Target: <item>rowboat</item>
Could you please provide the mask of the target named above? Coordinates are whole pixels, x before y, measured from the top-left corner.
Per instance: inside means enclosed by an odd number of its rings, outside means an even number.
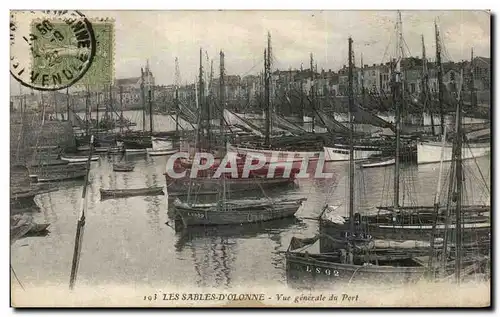
[[[100,189],[101,199],[108,198],[119,198],[137,196],[145,196],[164,195],[164,187],[149,187],[145,188],[125,189]]]
[[[267,200],[238,200],[204,204],[190,204],[184,203],[177,199],[174,201],[175,213],[175,230],[180,231],[190,226],[211,225],[228,225],[233,224],[256,223],[285,218],[289,217],[293,217],[306,198],[292,200],[277,200],[273,201]]]
[[[76,180],[84,179],[86,174],[86,171],[76,171],[72,172],[64,173],[59,173],[40,175],[33,175],[32,180],[32,181],[37,182],[55,182],[59,181]]]
[[[389,159],[385,158],[387,159],[372,160],[360,164],[362,168],[372,168],[379,167],[390,166],[395,164],[395,158]]]
[[[113,171],[118,172],[130,172],[134,170],[135,165],[132,163],[115,163],[117,164],[113,164]]]
[[[180,150],[178,149],[155,149],[157,150],[151,149],[147,149],[147,154],[150,156],[164,156],[171,155],[178,152]]]
[[[87,157],[89,156],[63,156],[61,155],[60,159],[66,161],[67,161],[70,163],[76,163],[87,162],[89,158]],[[99,160],[99,156],[95,155],[90,158],[91,161],[95,161]]]

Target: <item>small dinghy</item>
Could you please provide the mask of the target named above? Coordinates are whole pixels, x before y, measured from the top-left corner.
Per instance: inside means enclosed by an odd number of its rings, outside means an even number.
[[[125,189],[100,189],[101,199],[108,198],[119,198],[137,196],[147,196],[164,195],[164,187],[146,187],[148,188]]]
[[[65,156],[61,155],[60,159],[66,161],[67,161],[70,163],[76,163],[87,162],[89,158],[88,156]],[[99,156],[95,155],[93,155],[90,159],[91,161],[95,161],[99,160]]]
[[[135,165],[132,163],[115,163],[117,164],[113,164],[113,171],[118,172],[130,172],[134,170]]]
[[[370,168],[381,167],[390,166],[395,164],[395,159],[393,158],[390,159],[386,158],[382,158],[377,160],[372,160],[361,163],[361,167],[364,168]]]
[[[165,156],[174,154],[180,151],[178,150],[180,149],[157,149],[155,150],[151,149],[147,149],[147,154],[150,156]]]

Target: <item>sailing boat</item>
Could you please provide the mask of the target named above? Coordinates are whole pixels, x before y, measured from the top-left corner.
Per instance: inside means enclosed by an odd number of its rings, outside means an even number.
[[[357,215],[356,219],[364,229],[377,238],[386,238],[408,240],[429,237],[437,227],[434,236],[444,235],[444,230],[446,217],[445,213],[449,211],[449,206],[441,207],[437,202],[441,188],[442,163],[439,175],[436,202],[433,206],[400,206],[400,144],[401,126],[400,121],[401,117],[402,99],[401,56],[397,57],[395,70],[392,75],[393,96],[396,124],[396,138],[394,162],[394,202],[392,206],[378,206],[378,214],[362,216]],[[491,226],[488,216],[483,214],[490,212],[490,206],[470,205],[460,207],[465,216],[462,220],[464,236],[486,238],[489,234]],[[333,235],[340,230],[345,230],[345,221],[331,221],[327,219],[322,219],[319,224],[323,232]],[[454,230],[457,224],[451,223],[447,229]],[[441,157],[444,162],[444,149]],[[399,39],[399,46],[404,42]],[[458,104],[462,99],[459,94]],[[443,145],[446,137],[443,136]],[[402,51],[401,47],[398,52]]]
[[[294,150],[288,150],[294,148],[294,144],[297,144],[297,139],[304,140],[304,136],[295,137],[295,142],[291,142],[287,144],[272,144],[271,134],[273,130],[273,121],[279,121],[280,119],[272,110],[271,93],[271,71],[272,59],[271,36],[268,32],[267,48],[264,52],[265,67],[264,71],[265,89],[265,123],[264,144],[254,144],[250,146],[228,145],[228,150],[245,156],[250,157],[255,154],[262,155],[269,159],[276,159],[280,162],[295,161],[300,163],[303,159],[307,159],[309,162],[314,161],[318,161],[324,154],[322,146],[323,142],[319,145],[309,144],[305,145],[306,149],[298,150],[296,145]],[[307,150],[315,147],[318,149],[311,151]],[[318,143],[318,140],[312,139],[313,143]],[[286,125],[291,127],[291,122]],[[312,71],[312,60],[311,62],[311,73]],[[285,121],[282,117],[281,121]]]
[[[391,283],[397,282],[416,281],[422,278],[426,271],[425,267],[414,261],[410,253],[403,251],[397,252],[387,252],[383,254],[369,254],[374,247],[371,236],[363,234],[361,228],[356,228],[354,209],[354,158],[353,133],[351,132],[349,137],[350,141],[349,152],[349,222],[348,231],[340,235],[323,234],[310,239],[299,239],[293,236],[286,254],[286,262],[287,280],[289,284],[301,286],[305,283],[310,284],[333,283],[348,282],[362,280],[374,280],[378,282],[383,281]],[[353,66],[352,39],[348,38],[349,50],[349,104],[348,117],[350,130],[353,131]],[[322,253],[310,253],[310,248],[320,241],[320,237],[327,239],[334,245],[334,252]]]
[[[295,216],[294,215],[302,204],[305,199],[284,199],[280,200],[264,199],[230,200],[226,200],[227,188],[233,184],[226,184],[226,177],[222,176],[221,178],[216,180],[218,183],[217,193],[219,194],[219,199],[216,203],[200,204],[194,204],[190,202],[190,195],[188,195],[188,202],[186,203],[177,198],[174,202],[175,212],[175,229],[178,231],[191,226],[206,225],[218,225],[252,223],[256,223]],[[223,87],[224,79],[224,55],[222,51],[220,53],[220,86]],[[227,142],[225,131],[225,121],[221,119],[221,129],[223,145]],[[222,112],[224,108],[224,91],[222,88],[220,101]],[[240,179],[246,184],[248,180],[255,181],[251,179]],[[191,193],[191,183],[187,193]]]
[[[149,82],[150,74],[149,67],[149,63],[147,63],[146,70],[146,74],[148,77],[148,90],[149,112],[150,130],[148,134],[146,131],[146,107],[145,84],[145,73],[142,67],[141,70],[141,82],[140,86],[141,94],[141,98],[143,107],[142,114],[143,131],[141,132],[126,133],[121,137],[121,141],[126,150],[127,153],[146,153],[146,149],[152,148],[153,144],[152,140],[153,134],[152,116],[153,116],[151,96],[151,83]]]
[[[440,161],[441,151],[442,145],[438,142],[426,141],[422,141],[417,144],[417,160],[418,164],[435,163]],[[490,142],[472,143],[466,141],[463,145],[461,150],[462,152],[462,159],[472,159],[489,155],[491,150]],[[435,23],[436,54],[438,73],[438,79],[439,101],[442,108],[443,99],[442,96],[445,88],[442,77],[441,50],[442,43],[440,39],[440,35],[437,23]],[[452,144],[446,143],[444,147],[444,161],[452,161]],[[471,54],[471,66],[472,68],[473,58],[473,54]],[[474,85],[472,79],[472,86]],[[443,126],[444,123],[440,124]]]
[[[411,241],[391,245],[387,242],[374,240],[373,236],[365,234],[354,214],[353,201],[354,190],[353,185],[354,171],[353,148],[350,148],[349,185],[350,198],[349,203],[349,222],[348,231],[339,235],[333,235],[320,231],[318,236],[308,239],[299,239],[293,236],[286,254],[286,266],[288,283],[294,286],[328,285],[346,282],[350,283],[371,281],[380,284],[384,283],[395,284],[416,282],[424,278],[429,271],[435,271],[438,263],[429,259],[441,253],[442,273],[447,274],[454,271],[459,280],[467,272],[473,272],[470,268],[480,268],[477,263],[483,263],[485,258],[477,257],[467,257],[467,245],[463,245],[461,195],[462,187],[461,152],[456,150],[460,148],[461,132],[460,124],[457,124],[457,134],[455,145],[456,182],[452,182],[449,189],[457,194],[457,203],[455,207],[456,221],[456,230],[449,231],[451,213],[446,214],[446,238],[450,232],[456,236],[455,244],[450,246],[456,254],[455,258],[447,257],[448,246],[446,241],[434,239],[434,234],[430,238],[430,244],[426,246],[418,241]],[[328,240],[331,248],[327,251],[321,250],[321,240]],[[457,121],[461,119],[461,107],[459,102],[457,113]],[[349,89],[352,94],[352,69],[350,75]],[[319,240],[320,252],[314,252],[314,247]],[[396,71],[396,88],[400,87],[398,78],[400,73]],[[349,37],[349,52],[352,53],[352,41]],[[424,257],[425,251],[432,251],[431,256]],[[434,221],[432,234],[436,232],[436,221]],[[352,56],[348,65],[352,68]],[[464,264],[470,265],[462,270]],[[353,105],[351,96],[349,105]],[[438,253],[433,249],[441,249]],[[351,112],[348,119],[352,120]]]
[[[226,182],[231,184],[230,191],[239,191],[258,190],[268,187],[287,186],[294,183],[295,175],[298,171],[291,168],[290,175],[284,175],[284,168],[277,168],[278,174],[281,170],[281,175],[270,178],[266,177],[269,165],[265,165],[256,173],[251,173],[248,178],[241,178],[243,165],[237,163],[238,173],[237,177],[232,176],[231,173],[222,173],[219,177],[215,177],[217,169],[225,158],[229,161],[224,164],[231,164],[231,156],[238,154],[232,152],[226,153],[227,143],[221,146],[221,153],[227,154],[226,156],[222,155],[211,168],[196,175],[189,175],[192,165],[191,161],[185,161],[175,162],[174,167],[174,171],[178,173],[186,172],[184,177],[178,178],[171,177],[168,171],[164,174],[170,196],[178,196],[185,195],[190,189],[196,188],[198,195],[212,195],[217,193],[216,190],[220,182],[220,178],[224,178]],[[200,94],[196,93],[196,104],[199,111],[196,138],[196,148],[201,150],[201,143],[209,147],[204,151],[210,151],[213,146],[212,138],[210,128],[202,120],[203,107],[199,105],[203,99],[203,93],[202,68],[200,67],[200,74],[199,78]],[[225,110],[223,92],[220,94],[221,130],[225,136],[226,128],[226,123],[223,116]],[[220,85],[224,86],[224,79],[220,78]],[[206,142],[202,142],[202,137],[204,137]],[[200,52],[200,65],[202,61]]]

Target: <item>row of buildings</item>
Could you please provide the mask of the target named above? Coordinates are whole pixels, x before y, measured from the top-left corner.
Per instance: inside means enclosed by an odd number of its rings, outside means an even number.
[[[140,77],[117,79],[111,87],[105,87],[99,92],[91,92],[91,106],[113,104],[116,110],[123,104],[124,109],[136,109],[142,107],[142,93],[141,86],[144,85],[144,94],[147,101],[149,89],[151,90],[153,103],[159,110],[168,109],[172,106],[175,89],[174,85],[161,86],[155,84],[155,77],[147,64]],[[301,69],[277,70],[272,73],[272,94],[276,96],[302,92],[306,96],[311,94],[313,82],[317,96],[346,96],[348,89],[348,68],[345,64],[340,70],[336,71]],[[464,76],[464,89],[470,92],[471,84],[471,78],[474,78],[474,89],[478,92],[490,91],[491,82],[491,63],[489,58],[477,57],[472,62],[449,62],[443,64],[443,83],[449,92],[456,92],[460,83],[462,69]],[[23,100],[25,109],[40,109],[43,103],[46,111],[57,111],[57,106],[64,109],[68,104],[77,111],[85,110],[86,91],[72,93],[70,97],[60,93],[29,94],[22,97],[17,96],[12,98],[10,107],[19,109]],[[364,87],[365,92],[380,94],[389,94],[391,89],[390,81],[391,63],[365,65],[355,68],[353,73],[355,93],[360,93]],[[236,75],[228,75],[225,79],[226,99],[229,104],[237,104],[242,102],[255,103],[263,94],[263,74],[242,76]],[[405,91],[416,96],[422,92],[423,62],[420,58],[411,57],[403,60],[402,65],[405,87]],[[178,93],[181,100],[188,100],[193,103],[195,99],[195,88],[192,84],[179,87]],[[429,89],[432,93],[437,91],[437,69],[435,63],[428,62]],[[212,82],[205,83],[205,95],[217,96],[219,92],[218,78],[214,78]]]

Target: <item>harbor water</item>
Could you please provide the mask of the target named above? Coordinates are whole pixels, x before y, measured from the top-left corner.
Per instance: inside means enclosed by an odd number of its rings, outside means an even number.
[[[297,213],[296,218],[255,225],[227,226],[212,228],[203,228],[177,233],[167,223],[171,224],[168,202],[166,196],[136,197],[102,200],[98,189],[120,189],[166,185],[164,175],[167,157],[149,157],[145,155],[126,156],[127,161],[135,162],[135,171],[127,173],[113,172],[112,165],[120,157],[101,155],[100,160],[91,164],[86,222],[77,283],[90,285],[105,284],[156,285],[160,284],[223,288],[243,285],[254,286],[272,281],[286,284],[284,253],[292,236],[311,237],[318,232],[318,221],[309,218],[317,217],[325,204],[340,205],[336,212],[346,216],[348,203],[347,162],[327,163],[327,169],[335,175],[329,179],[297,179],[295,186],[274,191],[265,195],[294,198],[303,197],[308,199]],[[34,215],[34,221],[50,223],[48,236],[23,238],[13,244],[11,250],[11,262],[20,280],[26,285],[42,285],[46,283],[66,284],[69,280],[77,219],[80,210],[83,181],[59,184],[59,190],[35,197],[42,212]],[[355,204],[359,213],[374,213],[377,206],[392,204],[393,166],[358,170]],[[432,205],[436,193],[439,164],[403,165],[401,173],[401,204],[406,205]],[[464,162],[466,204],[490,204],[490,157]],[[166,130],[174,124],[170,117],[156,115],[154,125]],[[444,180],[449,173],[449,161],[444,166]],[[264,194],[251,194],[262,199]],[[131,121],[139,121],[136,117],[130,116]]]

